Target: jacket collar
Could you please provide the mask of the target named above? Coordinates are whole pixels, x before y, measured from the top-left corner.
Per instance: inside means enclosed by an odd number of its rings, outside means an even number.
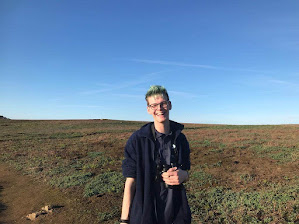
[[[146,124],[140,128],[140,133],[139,131],[140,136],[148,138],[154,141],[155,141],[154,132],[154,122],[151,122]],[[170,128],[173,133],[175,133],[175,138],[179,137],[178,136],[184,128],[184,125],[181,124],[174,121],[170,120]]]

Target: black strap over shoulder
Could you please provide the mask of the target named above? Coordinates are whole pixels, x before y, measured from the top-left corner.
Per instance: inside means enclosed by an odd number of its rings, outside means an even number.
[[[171,136],[171,141],[170,154],[171,152],[170,159],[170,164],[166,164],[168,165],[172,165],[170,166],[174,167],[178,165],[178,150],[176,144],[176,137],[174,132]],[[161,157],[160,153],[156,150],[155,151],[155,160],[158,166],[161,162]],[[151,127],[152,133],[155,140],[156,140],[156,134],[154,124],[152,124]]]

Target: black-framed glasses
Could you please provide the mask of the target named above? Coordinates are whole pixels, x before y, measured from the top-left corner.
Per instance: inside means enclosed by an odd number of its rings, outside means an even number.
[[[167,109],[169,102],[170,101],[163,101],[160,103],[156,103],[148,105],[148,107],[149,107],[153,110],[159,109],[158,108],[159,104],[161,109],[162,108]]]

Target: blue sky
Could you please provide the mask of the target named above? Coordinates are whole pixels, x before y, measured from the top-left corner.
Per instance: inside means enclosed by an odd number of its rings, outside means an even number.
[[[5,0],[0,2],[0,115],[13,119],[90,119],[151,120],[151,116],[147,114],[144,96],[150,85],[159,84],[167,88],[173,105],[171,119],[181,122],[227,124],[280,124],[299,123],[299,1],[292,0],[278,1],[269,0],[227,1],[219,0],[211,1],[135,0],[111,0],[77,1]]]

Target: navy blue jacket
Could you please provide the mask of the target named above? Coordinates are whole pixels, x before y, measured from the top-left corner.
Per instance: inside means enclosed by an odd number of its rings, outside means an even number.
[[[155,217],[154,194],[154,184],[156,172],[156,164],[154,160],[155,150],[155,139],[152,132],[152,127],[153,121],[141,127],[138,131],[134,132],[127,142],[125,149],[125,158],[122,165],[123,173],[124,177],[131,177],[136,179],[136,190],[130,210],[130,224],[159,224]],[[170,120],[171,130],[175,132],[176,146],[178,153],[178,162],[179,168],[186,170],[190,170],[190,151],[188,142],[185,135],[181,132],[185,126]],[[186,195],[185,189],[183,188],[175,191],[174,197],[176,218],[175,216],[174,221],[175,224],[187,224],[191,223],[191,214]]]

